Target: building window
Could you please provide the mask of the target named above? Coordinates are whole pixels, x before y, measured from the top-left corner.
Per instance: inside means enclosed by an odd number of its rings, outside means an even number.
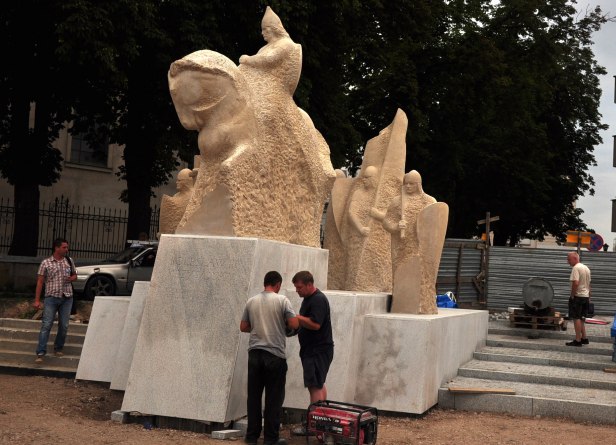
[[[93,143],[88,141],[85,134],[80,133],[72,135],[71,150],[71,155],[70,159],[72,163],[101,167],[107,167],[109,147],[108,139],[107,139]]]

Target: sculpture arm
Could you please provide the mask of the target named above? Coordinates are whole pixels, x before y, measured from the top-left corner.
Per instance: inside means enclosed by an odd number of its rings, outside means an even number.
[[[383,222],[384,218],[385,220],[386,213],[385,211],[381,211],[374,207],[370,209],[370,216],[380,222]]]
[[[363,236],[367,236],[370,232],[370,228],[367,226],[363,226],[361,222],[356,213],[357,212],[350,211],[349,213],[349,217],[352,224],[355,229]]]
[[[392,234],[396,233],[400,231],[400,224],[401,220],[399,220],[397,214],[399,214],[399,211],[395,211],[388,210],[388,211],[385,217],[382,221],[383,228],[387,231]]]
[[[288,51],[287,44],[281,44],[279,40],[276,44],[269,44],[261,48],[258,53],[252,56],[244,55],[240,56],[240,64],[255,67],[255,68],[270,67],[279,64],[279,62],[285,58]],[[292,45],[292,41],[288,43]]]

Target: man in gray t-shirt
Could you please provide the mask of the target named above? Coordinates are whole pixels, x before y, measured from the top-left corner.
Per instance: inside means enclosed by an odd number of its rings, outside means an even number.
[[[249,343],[247,404],[248,424],[244,442],[255,445],[261,433],[262,426],[261,402],[264,389],[266,394],[263,415],[264,445],[286,444],[285,440],[279,438],[280,418],[284,399],[287,367],[285,351],[286,347],[286,329],[299,329],[299,322],[288,298],[279,294],[282,282],[282,276],[277,271],[270,271],[264,277],[264,291],[252,297],[247,301],[240,324],[241,332],[250,333]]]

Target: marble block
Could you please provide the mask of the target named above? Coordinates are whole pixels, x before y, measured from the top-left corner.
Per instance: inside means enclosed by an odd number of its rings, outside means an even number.
[[[485,345],[488,328],[488,311],[438,308],[438,314],[430,315],[396,314],[371,314],[365,316],[362,333],[361,348],[356,351],[360,355],[354,398],[345,400],[365,405],[374,406],[381,410],[405,413],[422,414],[438,402],[438,391],[443,382],[456,376],[460,365],[470,360],[475,350]]]
[[[111,382],[110,389],[117,390],[125,390],[134,351],[141,322],[144,307],[149,288],[149,282],[139,281],[134,284],[126,316],[119,346],[114,365]]]
[[[189,235],[162,235],[144,310],[122,406],[122,411],[136,411],[146,414],[216,422],[226,422],[246,415],[246,383],[248,335],[240,333],[239,324],[246,300],[263,289],[263,279],[266,272],[276,270],[282,274],[284,288],[291,288],[291,279],[298,270],[310,270],[315,277],[315,285],[326,288],[328,252],[321,249],[262,239]]]
[[[351,401],[355,393],[357,379],[358,361],[362,352],[363,327],[366,314],[386,314],[388,294],[382,293],[357,292],[334,290],[323,290],[330,303],[333,336],[334,338],[334,358],[328,374],[326,384],[329,400]],[[299,345],[297,336],[287,339],[287,358],[288,370],[286,384],[284,408],[306,409],[309,404],[309,394],[303,383],[302,365],[299,356]],[[286,290],[282,293],[288,296],[297,313],[301,304],[301,299],[294,290]]]
[[[84,342],[76,374],[76,379],[107,382],[111,382],[115,361],[123,331],[125,318],[129,307],[130,297],[117,297],[106,296],[95,298],[93,305],[86,336]]]

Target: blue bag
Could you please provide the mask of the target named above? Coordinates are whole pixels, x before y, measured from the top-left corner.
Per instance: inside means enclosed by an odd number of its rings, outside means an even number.
[[[439,295],[436,296],[437,307],[446,308],[457,308],[458,306],[456,301],[455,296],[452,292],[446,292],[445,294]]]

